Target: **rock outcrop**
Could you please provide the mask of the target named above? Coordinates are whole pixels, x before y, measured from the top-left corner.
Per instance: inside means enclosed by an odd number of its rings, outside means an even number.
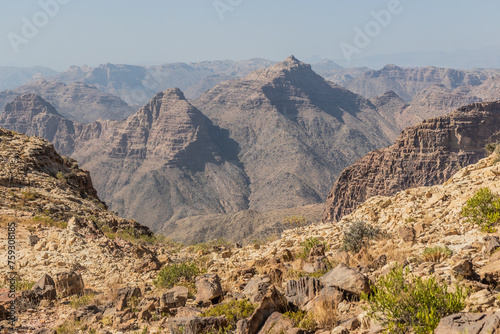
[[[323,218],[325,222],[337,221],[344,215],[352,212],[358,204],[373,196],[379,195],[386,196],[394,194],[403,189],[420,186],[429,186],[443,182],[453,175],[460,167],[476,162],[485,156],[484,148],[486,144],[500,140],[498,130],[500,126],[500,103],[480,103],[461,108],[446,116],[427,120],[405,130],[392,146],[382,149],[373,151],[342,172],[329,195],[327,201],[327,206]]]

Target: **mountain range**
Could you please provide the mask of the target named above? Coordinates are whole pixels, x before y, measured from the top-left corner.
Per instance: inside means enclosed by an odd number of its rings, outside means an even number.
[[[49,139],[60,153],[76,158],[83,167],[90,171],[100,196],[113,209],[127,217],[133,217],[156,230],[166,230],[173,236],[181,227],[174,223],[186,217],[213,214],[233,214],[239,211],[255,210],[262,212],[322,203],[335,180],[343,169],[373,149],[387,146],[399,133],[369,100],[327,81],[312,71],[311,66],[291,57],[264,70],[254,71],[244,78],[220,84],[190,104],[179,89],[171,89],[158,94],[135,114],[122,121],[103,120],[87,124],[75,122],[60,115],[51,104],[34,94],[23,95],[6,105],[4,113],[0,117],[0,126]],[[230,237],[231,229],[229,225],[223,234]],[[210,227],[199,222],[198,229]],[[244,237],[250,237],[253,232],[249,230]]]
[[[76,159],[91,173],[100,196],[111,208],[127,218],[134,218],[155,230],[174,236],[178,241],[191,242],[224,237],[233,240],[246,240],[280,232],[283,228],[282,220],[276,217],[302,212],[311,222],[320,220],[322,204],[328,196],[327,222],[356,206],[357,201],[339,196],[340,189],[344,196],[358,198],[408,186],[405,182],[412,179],[405,171],[391,186],[374,183],[372,191],[365,189],[342,171],[358,160],[364,168],[377,168],[370,158],[361,158],[371,151],[386,147],[397,138],[401,131],[426,119],[447,114],[461,106],[500,98],[498,78],[495,70],[468,71],[434,68],[401,68],[390,64],[378,72],[365,69],[344,69],[332,62],[322,61],[313,66],[304,63],[291,56],[284,61],[267,67],[264,60],[241,62],[210,62],[187,66],[180,64],[147,68],[122,65],[104,65],[97,68],[73,68],[58,77],[68,83],[38,79],[16,89],[0,93],[0,103],[5,104],[5,111],[0,116],[0,127],[47,138],[60,153]],[[210,88],[196,99],[188,100],[178,87],[158,93],[136,112],[124,101],[110,93],[126,95],[135,84],[144,84],[144,79],[153,69],[165,79],[164,84],[178,80],[178,71],[199,75],[188,80],[196,87]],[[366,98],[330,81],[314,72],[314,68],[342,80],[343,84],[370,97]],[[476,146],[476,158],[456,161],[432,183],[451,173],[457,164],[475,162],[480,155]],[[406,137],[409,129],[397,141],[397,147],[405,152],[413,149]],[[413,155],[403,155],[405,163],[414,166]],[[354,190],[348,190],[342,180],[351,180]],[[241,78],[237,77],[255,67],[262,67]],[[433,175],[427,168],[430,164],[422,167],[421,172]],[[147,95],[154,91],[141,90]],[[209,72],[220,74],[204,76]]]

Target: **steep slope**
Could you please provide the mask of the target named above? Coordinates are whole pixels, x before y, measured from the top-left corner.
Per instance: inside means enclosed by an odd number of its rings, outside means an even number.
[[[500,102],[495,103],[480,103],[461,108],[446,116],[427,120],[405,130],[392,146],[371,152],[343,171],[336,182],[327,199],[327,205],[323,219],[327,222],[339,220],[342,216],[349,213],[359,204],[371,197],[377,195],[388,196],[406,188],[431,185],[443,182],[456,172],[460,166],[474,163],[485,156],[484,146],[488,143],[500,140]]]
[[[328,183],[333,182],[343,168],[353,162],[371,149],[381,147],[397,135],[397,130],[389,125],[370,102],[359,96],[328,82],[312,71],[310,66],[292,57],[267,69],[254,72],[242,79],[223,83],[204,94],[193,103],[219,126],[228,130],[230,135],[240,146],[239,158],[245,167],[251,186],[250,207],[258,211],[293,207],[322,202],[328,192]]]
[[[156,95],[148,104],[126,120],[118,121],[99,121],[89,124],[82,124],[65,119],[39,97],[28,95],[17,98],[0,117],[0,125],[50,139],[58,151],[76,159],[91,172],[100,196],[114,210],[127,217],[132,217],[155,229],[175,234],[183,228],[178,222],[182,218],[199,216],[183,222],[198,236],[203,228],[225,232],[223,236],[238,235],[239,231],[229,226],[238,212],[254,210],[265,219],[267,211],[296,208],[323,202],[341,170],[371,150],[388,145],[397,136],[397,130],[370,101],[328,82],[312,71],[310,66],[291,58],[268,69],[254,72],[243,79],[222,83],[195,102],[206,114],[188,103],[179,89],[172,89]],[[250,226],[241,236],[248,239],[276,228],[276,220],[262,219],[267,226]],[[222,220],[198,217],[212,214],[230,214]]]
[[[393,65],[388,65],[380,70],[370,70],[354,78],[350,81],[344,81],[343,86],[352,91],[369,98],[381,95],[388,91],[393,91],[405,101],[410,101],[415,94],[428,87],[437,84],[441,84],[450,89],[454,89],[460,86],[477,86],[484,82],[489,76],[490,71],[472,70],[459,70],[433,67],[413,68],[403,68]]]
[[[151,102],[125,121],[114,123],[95,123],[85,128],[77,137],[75,148],[72,156],[91,171],[102,197],[114,209],[128,217],[135,217],[155,229],[159,229],[170,220],[174,221],[192,215],[231,212],[247,209],[248,193],[246,176],[234,158],[236,146],[199,111],[186,101],[181,91],[176,88],[156,95]]]

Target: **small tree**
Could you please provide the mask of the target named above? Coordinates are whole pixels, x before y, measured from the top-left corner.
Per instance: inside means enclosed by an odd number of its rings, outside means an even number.
[[[345,228],[344,233],[341,250],[346,251],[346,252],[351,251],[357,253],[370,241],[368,240],[374,239],[380,235],[380,229],[372,226],[361,220],[358,220],[351,223]]]
[[[499,222],[500,218],[500,197],[489,189],[485,187],[476,192],[472,198],[467,201],[461,211],[462,216],[467,217],[469,221],[480,226],[484,232],[493,232],[495,231],[492,226]]]

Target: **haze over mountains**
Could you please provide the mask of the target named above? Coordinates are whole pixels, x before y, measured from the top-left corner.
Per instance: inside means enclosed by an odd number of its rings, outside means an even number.
[[[185,242],[224,237],[237,240],[269,235],[282,229],[280,216],[301,211],[313,221],[319,220],[327,196],[342,170],[373,150],[386,147],[398,137],[400,131],[425,119],[446,114],[463,105],[500,99],[498,70],[457,70],[431,67],[406,69],[391,64],[378,71],[361,68],[346,69],[330,61],[321,61],[312,66],[301,62],[292,56],[277,64],[261,59],[238,62],[229,61],[176,64],[147,67],[107,64],[95,68],[73,67],[49,80],[37,78],[18,88],[0,93],[0,106],[5,105],[5,111],[0,116],[0,126],[49,139],[60,153],[77,159],[83,168],[90,170],[100,197],[116,211]],[[188,101],[182,89],[168,87],[183,86],[195,99]],[[130,107],[147,98],[148,102],[141,108]],[[160,94],[154,90],[162,86]]]
[[[24,94],[31,93],[39,95],[49,102],[65,117],[79,122],[90,123],[99,119],[106,119],[119,120],[127,117],[134,113],[134,109],[118,97],[103,92],[94,87],[81,82],[66,84],[54,81],[47,81],[43,79],[37,79],[13,90],[9,90],[0,92],[0,108],[2,111],[6,104],[13,101],[16,97]]]

